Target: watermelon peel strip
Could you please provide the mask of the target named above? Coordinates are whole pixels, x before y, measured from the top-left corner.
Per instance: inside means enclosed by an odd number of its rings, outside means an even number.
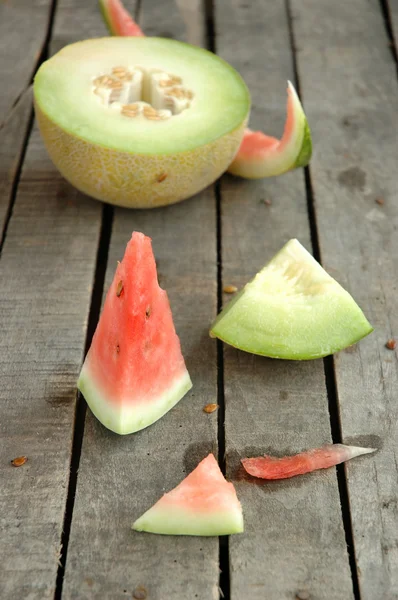
[[[284,479],[311,472],[316,470],[325,469],[339,464],[361,455],[376,452],[377,449],[371,448],[365,448],[340,444],[330,444],[322,447],[306,451],[295,455],[278,458],[266,455],[262,457],[252,458],[242,458],[241,462],[246,472],[254,477],[269,480]]]

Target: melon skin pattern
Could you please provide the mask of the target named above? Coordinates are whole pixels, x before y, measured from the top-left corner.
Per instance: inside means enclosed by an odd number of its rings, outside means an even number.
[[[40,66],[34,82],[34,105],[40,132],[49,156],[62,175],[79,190],[92,197],[116,205],[133,208],[149,208],[175,203],[192,196],[211,184],[226,170],[239,148],[249,116],[250,96],[246,86],[239,74],[223,60],[208,51],[175,40],[143,37],[109,37],[70,44]]]
[[[245,178],[256,179],[280,175],[294,169],[308,165],[312,155],[312,139],[308,122],[297,93],[292,84],[288,81],[288,88],[287,115],[283,137],[279,139],[268,136],[261,132],[246,129],[244,137],[238,152],[228,169],[231,174]]]
[[[123,261],[118,264],[114,278],[106,297],[102,312],[78,381],[78,386],[92,412],[105,427],[121,435],[135,432],[152,424],[172,408],[193,387],[181,352],[180,343],[175,331],[170,307],[166,292],[158,286],[156,267],[150,239],[141,233],[135,232],[127,246]]]
[[[176,488],[166,494],[153,506],[134,522],[132,528],[137,531],[143,531],[151,533],[174,535],[213,536],[234,534],[244,532],[244,527],[242,510],[233,484],[226,481],[213,454],[209,454]]]
[[[374,330],[350,294],[341,287],[304,248],[296,239],[289,241],[259,273],[223,309],[211,327],[210,334],[241,350],[273,358],[304,360],[319,358],[341,350],[355,343]]]

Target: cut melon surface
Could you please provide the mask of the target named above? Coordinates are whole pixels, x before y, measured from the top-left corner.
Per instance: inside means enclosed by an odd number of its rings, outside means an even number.
[[[160,418],[178,402],[192,386],[181,351],[180,343],[174,327],[171,311],[166,292],[158,286],[156,267],[150,239],[141,233],[135,232],[127,246],[123,261],[118,264],[114,278],[107,295],[102,312],[78,381],[78,387],[93,413],[103,425],[118,434],[128,434],[145,428]]]
[[[290,80],[287,89],[288,96],[287,105],[287,116],[283,135],[280,140],[260,132],[247,129],[238,152],[228,169],[231,174],[246,178],[255,179],[280,175],[296,168],[308,165],[312,155],[312,140],[309,125],[298,95]]]
[[[175,488],[166,494],[138,519],[134,522],[132,529],[153,533],[174,535],[213,536],[226,535],[243,532],[244,528],[242,510],[233,484],[226,481],[213,454],[210,454]]]
[[[225,171],[239,148],[250,112],[250,96],[243,79],[229,64],[207,50],[169,39],[141,37],[109,37],[70,44],[40,66],[34,81],[34,104],[39,127],[48,152],[56,167],[75,187],[97,199],[124,206],[140,208],[169,204],[191,196],[211,183]]]
[[[273,258],[236,296],[230,303],[225,306],[212,325],[210,334],[239,349],[249,352],[274,358],[305,360],[319,358],[341,350],[355,343],[374,330],[350,294],[342,288],[340,284],[331,277],[297,240],[293,239],[288,242]]]

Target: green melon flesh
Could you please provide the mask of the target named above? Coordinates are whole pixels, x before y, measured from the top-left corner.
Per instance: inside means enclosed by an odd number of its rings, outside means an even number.
[[[288,242],[273,258],[236,296],[220,313],[211,328],[211,335],[241,350],[274,358],[304,360],[319,358],[341,350],[355,343],[374,330],[350,294],[341,287],[314,259],[297,240],[293,239]]]
[[[234,488],[233,484],[226,481],[214,456],[210,454],[198,464],[195,470],[191,473],[175,488],[167,493],[138,519],[134,523],[132,528],[138,531],[161,534],[176,535],[211,536],[226,535],[243,532],[244,528],[242,510]]]

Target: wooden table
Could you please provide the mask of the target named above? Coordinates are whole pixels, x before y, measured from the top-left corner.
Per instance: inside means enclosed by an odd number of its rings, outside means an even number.
[[[398,334],[398,156],[396,51],[391,38],[398,39],[398,3],[394,0],[333,0],[147,0],[126,2],[148,35],[169,36],[208,46],[233,64],[245,77],[253,96],[252,126],[279,136],[284,123],[286,78],[297,82],[312,129],[315,151],[310,168],[256,183],[227,176],[194,198],[172,207],[149,211],[128,211],[103,205],[77,192],[57,173],[46,154],[32,116],[31,76],[46,57],[72,41],[106,35],[95,0],[3,0],[0,4],[0,228],[2,232],[0,271],[0,483],[0,599],[5,600],[131,599],[137,587],[144,586],[149,600],[244,600],[392,600],[398,598],[398,488],[397,457],[398,373],[397,352],[386,349],[386,340]],[[142,432],[126,437],[114,436],[95,420],[76,390],[77,376],[98,318],[102,298],[132,230],[141,230],[152,237],[162,286],[168,291],[183,350],[194,384],[192,392],[162,420]],[[242,285],[291,237],[297,237],[356,298],[376,330],[357,345],[333,357],[306,363],[273,361],[236,351],[208,338],[208,327],[223,302],[223,284]],[[178,482],[210,451],[217,453],[243,504],[246,532],[229,539],[166,537],[131,532],[131,522]],[[263,452],[290,453],[332,441],[379,447],[379,452],[341,467],[278,483],[253,485],[239,476],[239,458]],[[201,408],[208,402],[219,402],[219,412],[206,416]],[[15,469],[9,461],[20,454],[28,456],[27,464]]]

